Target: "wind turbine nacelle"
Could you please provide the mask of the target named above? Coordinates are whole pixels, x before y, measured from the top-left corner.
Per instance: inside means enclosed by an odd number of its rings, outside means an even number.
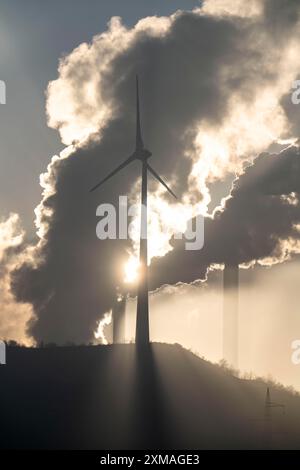
[[[152,153],[146,149],[141,149],[136,152],[136,158],[142,161],[144,161],[148,159],[152,156]]]

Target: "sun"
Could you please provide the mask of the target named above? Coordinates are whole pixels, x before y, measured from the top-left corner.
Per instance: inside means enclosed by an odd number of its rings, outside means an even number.
[[[135,282],[138,278],[139,272],[138,273],[140,264],[138,258],[132,255],[131,255],[127,262],[125,263],[124,270],[125,275],[124,282],[127,283],[131,283]]]

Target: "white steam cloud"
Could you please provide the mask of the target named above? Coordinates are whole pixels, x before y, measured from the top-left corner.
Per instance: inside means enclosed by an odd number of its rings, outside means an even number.
[[[0,221],[0,313],[0,338],[3,340],[13,340],[26,345],[32,344],[33,340],[27,332],[27,323],[32,317],[32,306],[28,304],[21,304],[16,302],[11,291],[10,282],[10,275],[11,271],[17,268],[24,260],[24,253],[22,253],[24,246],[24,233],[20,226],[20,221],[18,215],[13,213],[5,220]]]
[[[124,27],[120,18],[112,18],[105,32],[94,37],[91,44],[82,44],[60,61],[58,79],[50,83],[47,92],[47,112],[49,125],[59,131],[63,142],[68,146],[60,155],[53,158],[41,180],[43,198],[36,211],[36,224],[39,240],[31,250],[25,263],[14,273],[13,286],[17,300],[34,305],[35,319],[30,329],[36,339],[67,341],[87,341],[92,338],[100,317],[111,308],[116,285],[124,279],[119,265],[136,255],[137,240],[133,246],[104,243],[100,246],[95,237],[95,208],[100,199],[106,202],[114,201],[117,194],[125,194],[136,188],[137,175],[128,172],[97,195],[88,198],[88,188],[130,154],[134,137],[134,77],[137,71],[141,77],[145,138],[158,164],[157,170],[170,181],[180,199],[177,205],[170,202],[156,185],[151,186],[152,215],[150,222],[151,237],[150,248],[151,257],[162,257],[172,249],[170,239],[174,230],[174,212],[180,227],[192,216],[187,208],[192,202],[193,212],[207,214],[211,198],[210,185],[221,182],[229,175],[241,175],[245,161],[252,160],[271,144],[284,140],[291,142],[298,138],[283,103],[300,71],[298,48],[300,37],[299,18],[300,6],[291,0],[247,1],[205,1],[203,7],[190,12],[179,11],[169,17],[151,17],[140,20],[133,28]],[[167,232],[162,230],[162,221],[167,228]],[[136,191],[130,195],[136,199]]]

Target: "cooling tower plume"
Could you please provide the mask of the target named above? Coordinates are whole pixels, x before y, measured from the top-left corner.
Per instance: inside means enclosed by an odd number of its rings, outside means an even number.
[[[238,264],[225,264],[223,275],[224,298],[223,315],[223,357],[231,367],[238,368],[238,308],[239,298],[238,294],[239,280],[239,268]]]
[[[119,294],[113,306],[112,312],[113,328],[113,344],[120,343],[125,343],[125,322],[126,300],[126,296]]]
[[[11,289],[15,300],[32,308],[32,317],[26,329],[35,342],[90,343],[96,330],[102,342],[102,319],[107,324],[114,301],[114,286],[122,284],[124,266],[137,251],[138,235],[134,247],[128,239],[98,239],[95,234],[98,204],[107,203],[117,207],[120,195],[129,194],[132,202],[138,202],[138,172],[134,165],[96,193],[88,194],[88,189],[120,164],[123,155],[130,155],[136,110],[134,103],[134,76],[138,71],[143,83],[143,109],[147,110],[145,117],[145,142],[149,142],[160,174],[167,175],[180,201],[172,204],[153,180],[149,189],[155,210],[149,212],[152,237],[149,258],[158,257],[149,270],[149,285],[151,290],[166,284],[205,279],[209,266],[235,259],[241,264],[268,257],[269,261],[294,250],[299,239],[300,203],[290,193],[299,189],[300,153],[290,150],[279,157],[264,155],[247,170],[243,165],[279,139],[299,138],[299,125],[293,105],[288,106],[290,119],[282,105],[284,98],[290,102],[291,86],[299,75],[300,5],[296,0],[261,0],[262,9],[256,20],[246,5],[254,2],[210,0],[204,8],[188,12],[180,10],[169,17],[146,17],[129,29],[117,17],[111,19],[107,30],[95,36],[89,45],[85,41],[60,61],[57,79],[49,83],[47,90],[47,116],[49,126],[59,131],[66,148],[53,158],[40,178],[43,199],[35,210],[37,233],[28,253],[9,273]],[[185,243],[172,237],[174,232],[185,230],[186,219],[190,217],[190,204],[204,215],[213,195],[221,194],[234,173],[241,177],[220,207],[205,219],[205,247],[198,252],[185,250]],[[285,198],[281,198],[278,190],[289,185]],[[281,170],[281,161],[291,169]],[[295,128],[291,136],[291,123]]]

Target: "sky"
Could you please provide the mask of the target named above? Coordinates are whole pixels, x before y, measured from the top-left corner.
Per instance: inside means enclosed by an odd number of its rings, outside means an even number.
[[[220,360],[220,318],[222,307],[221,276],[224,263],[238,263],[242,267],[241,306],[241,342],[249,334],[253,338],[250,348],[241,350],[242,368],[264,375],[269,373],[299,388],[289,356],[292,334],[300,336],[300,322],[295,314],[298,290],[295,281],[300,250],[300,154],[299,147],[300,121],[298,108],[291,102],[292,85],[300,73],[300,61],[298,52],[300,6],[293,0],[255,0],[246,3],[240,0],[206,0],[202,7],[197,1],[55,1],[45,4],[35,1],[20,2],[3,0],[0,9],[0,77],[7,85],[7,104],[0,106],[1,119],[0,252],[1,336],[30,344],[43,342],[83,343],[92,342],[99,323],[111,309],[117,285],[129,291],[136,287],[124,283],[124,271],[135,264],[138,251],[138,226],[136,222],[133,242],[107,240],[100,242],[95,235],[97,205],[101,202],[117,203],[119,194],[128,194],[131,202],[139,202],[139,169],[134,165],[99,192],[88,196],[88,189],[131,153],[134,140],[135,102],[135,73],[140,75],[142,121],[145,141],[153,154],[153,166],[168,182],[178,196],[178,201],[173,201],[151,180],[149,184],[150,194],[149,247],[151,266],[151,288],[158,289],[152,296],[152,333],[155,340],[176,341],[214,361]],[[205,246],[200,252],[189,252],[171,238],[175,230],[184,232],[187,222],[200,214],[205,217]],[[172,299],[160,289],[163,284],[172,285],[185,282],[184,289],[172,287]],[[254,348],[259,318],[263,324],[258,346]],[[259,308],[251,308],[254,290],[261,300]],[[273,345],[280,340],[279,354],[283,361],[275,359]],[[166,318],[167,305],[172,305],[172,320]],[[269,336],[274,329],[273,314],[278,320],[276,334]],[[189,284],[200,280],[202,288],[197,289]],[[258,350],[264,357],[258,368]],[[270,301],[271,291],[279,296]],[[280,284],[281,277],[291,282]],[[203,312],[211,312],[211,317],[204,317]]]

